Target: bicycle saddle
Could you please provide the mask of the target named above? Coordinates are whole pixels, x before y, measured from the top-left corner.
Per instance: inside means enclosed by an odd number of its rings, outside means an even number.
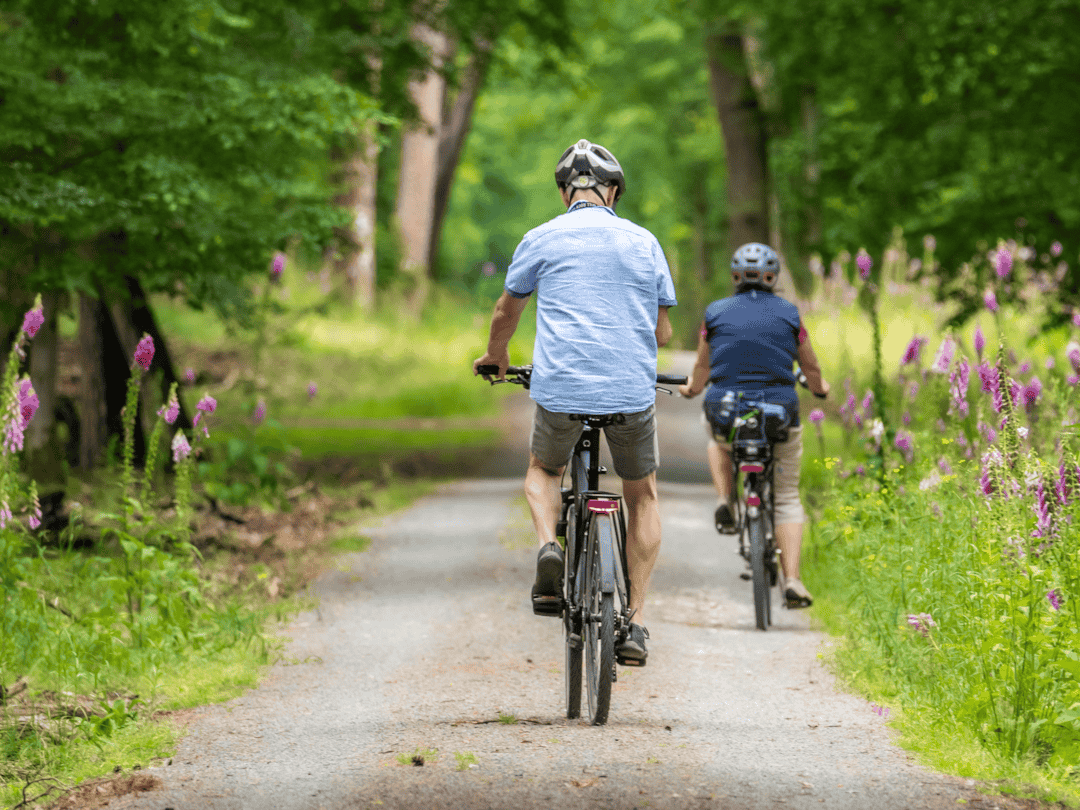
[[[614,414],[599,415],[591,414],[568,414],[568,418],[572,421],[588,422],[597,427],[605,427],[611,425],[620,425],[625,423],[626,419],[625,414],[619,413]]]

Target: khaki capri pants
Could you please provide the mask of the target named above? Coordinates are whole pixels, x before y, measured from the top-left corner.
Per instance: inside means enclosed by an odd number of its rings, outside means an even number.
[[[787,441],[775,444],[773,448],[774,462],[773,484],[774,494],[774,525],[780,525],[805,522],[805,515],[799,494],[802,448],[802,425],[789,428],[789,437]],[[709,436],[721,446],[730,456],[732,449],[731,443],[714,435],[711,425],[702,411],[702,421]]]

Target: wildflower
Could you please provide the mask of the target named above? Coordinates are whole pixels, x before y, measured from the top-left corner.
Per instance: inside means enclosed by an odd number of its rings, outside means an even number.
[[[314,399],[318,392],[318,388],[316,383],[313,381],[308,383],[307,392],[308,400],[310,401]]]
[[[1072,322],[1074,327],[1080,328],[1080,309],[1074,309],[1072,316]]]
[[[942,473],[946,475],[953,475],[953,470],[949,462],[945,457],[941,457],[938,462],[938,466]]]
[[[992,426],[980,421],[978,427],[979,431],[983,436],[987,443],[991,444],[997,440],[997,432]]]
[[[148,371],[150,367],[155,351],[154,343],[152,337],[145,333],[138,343],[134,353],[134,360],[144,371]]]
[[[936,469],[932,469],[929,475],[920,481],[919,486],[919,491],[924,491],[935,488],[937,486],[941,483],[941,479],[940,475]]]
[[[1009,388],[1013,405],[1017,407],[1020,403],[1024,388],[1018,381],[1010,379],[1009,384]]]
[[[1026,439],[1029,434],[1029,429],[1024,426],[1019,426],[1016,428],[1018,436],[1022,439]]]
[[[860,464],[856,466],[854,473],[860,476],[865,475],[865,469],[864,465]]]
[[[868,280],[870,276],[870,272],[873,265],[873,260],[866,252],[860,252],[856,259],[856,264],[858,268],[860,278],[864,281]]]
[[[1060,610],[1061,606],[1061,596],[1057,589],[1055,588],[1048,591],[1046,595],[1052,609],[1056,612]]]
[[[905,411],[902,415],[902,423],[906,426],[910,425],[912,418],[910,411]]]
[[[1033,376],[1027,385],[1023,386],[1021,392],[1025,408],[1029,411],[1035,405],[1041,394],[1043,387],[1038,377]]]
[[[1071,490],[1070,481],[1068,475],[1068,471],[1063,458],[1059,466],[1057,481],[1055,483],[1055,492],[1061,505],[1067,505]]]
[[[187,458],[191,451],[191,447],[183,431],[178,430],[174,436],[171,445],[174,463],[178,463]]]
[[[1054,241],[1050,247],[1050,252],[1053,257],[1057,257],[1060,256],[1063,250],[1063,247],[1060,241]]]
[[[946,336],[942,341],[936,354],[930,370],[934,372],[943,374],[947,373],[952,362],[956,346],[955,342],[950,336]]]
[[[31,530],[35,530],[40,527],[42,516],[40,502],[35,488],[33,491],[33,509],[27,519],[28,524]]]
[[[179,403],[174,393],[169,401],[158,410],[158,415],[163,417],[166,423],[170,425],[174,424],[179,414]]]
[[[984,304],[990,312],[996,313],[999,309],[999,306],[995,294],[992,290],[986,292],[984,295]]]
[[[260,425],[265,420],[267,409],[266,403],[264,399],[260,399],[255,408],[253,415],[253,421],[256,426]]]
[[[911,384],[909,391],[909,398],[913,400],[915,399],[920,389],[918,382],[915,382]]]
[[[1066,346],[1066,356],[1073,368],[1074,372],[1080,372],[1080,343],[1074,340],[1069,342]]]
[[[1054,369],[1056,365],[1056,362],[1053,356],[1049,356],[1044,363],[1045,367],[1048,371]]]
[[[874,419],[870,427],[870,435],[879,447],[884,434],[884,426],[881,419]]]
[[[206,393],[196,406],[197,412],[193,421],[193,425],[198,425],[203,413],[209,414],[214,412],[217,404],[215,399]]]
[[[991,449],[981,457],[981,465],[980,488],[984,496],[988,497],[992,495],[996,490],[994,478],[991,473],[993,467],[998,467],[1001,463],[1003,458],[1000,452],[995,449]]]
[[[923,345],[927,342],[927,338],[916,335],[910,341],[901,360],[901,365],[905,365],[913,363],[918,363]]]
[[[952,397],[952,406],[962,415],[966,417],[969,411],[969,406],[966,399],[970,376],[970,366],[966,356],[961,358],[950,378],[950,390]]]
[[[1025,374],[1031,371],[1031,365],[1030,361],[1026,361],[1022,362],[1018,370],[1020,374]]]
[[[13,521],[13,516],[11,510],[6,502],[0,502],[0,530],[6,527],[7,523]]]
[[[913,437],[910,432],[902,430],[897,433],[894,442],[895,447],[903,454],[907,462],[910,463],[913,457]]]
[[[282,252],[279,251],[274,254],[270,272],[272,280],[277,281],[281,276],[286,266],[287,256]]]
[[[986,343],[985,336],[980,325],[977,324],[974,334],[974,346],[977,356],[981,359]]]
[[[18,398],[20,415],[22,420],[22,427],[25,429],[40,405],[40,401],[33,388],[29,377],[25,377],[19,382]]]
[[[862,408],[865,416],[869,419],[872,414],[872,406],[874,398],[873,391],[868,389],[861,403]]]
[[[995,259],[995,267],[997,275],[1000,279],[1004,279],[1008,277],[1011,271],[1013,262],[1012,255],[1008,249],[1004,247],[1000,247],[997,251]]]
[[[1036,526],[1030,535],[1034,538],[1046,538],[1050,535],[1051,523],[1049,505],[1047,501],[1045,489],[1041,476],[1036,484],[1036,489],[1035,493],[1036,497],[1033,507],[1036,517]]]
[[[809,417],[810,422],[815,425],[820,425],[824,421],[825,417],[824,411],[820,409],[815,409],[810,412]]]
[[[924,250],[931,253],[936,250],[936,240],[934,236],[927,234],[923,240]]]
[[[189,367],[185,369],[184,376],[185,382],[189,384],[194,384],[196,378],[196,374],[194,368]]]
[[[917,614],[909,614],[907,617],[907,624],[926,638],[929,634],[930,630],[937,627],[937,625],[930,613],[921,613]]]
[[[40,328],[44,323],[43,309],[39,301],[36,307],[26,312],[22,326],[22,331],[31,339],[35,337]]]
[[[855,395],[849,392],[846,402],[840,409],[842,414],[846,414],[850,412],[854,412],[857,402]]]

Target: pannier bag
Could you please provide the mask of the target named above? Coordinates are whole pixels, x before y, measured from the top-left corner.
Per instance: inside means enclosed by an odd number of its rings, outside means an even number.
[[[714,435],[733,443],[767,441],[772,444],[788,440],[791,417],[784,406],[773,403],[766,403],[747,396],[745,392],[727,391],[720,402],[706,403],[706,416],[711,424]],[[742,423],[736,427],[736,419]]]

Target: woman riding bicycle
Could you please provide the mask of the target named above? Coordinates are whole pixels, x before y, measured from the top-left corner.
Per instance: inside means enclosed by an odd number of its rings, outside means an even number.
[[[758,243],[747,243],[735,251],[730,265],[736,294],[709,304],[700,331],[697,360],[689,382],[679,388],[684,397],[695,397],[711,382],[712,386],[704,401],[704,417],[710,438],[707,451],[711,474],[719,496],[714,520],[720,533],[736,533],[735,516],[732,503],[733,469],[728,442],[720,427],[721,400],[727,391],[748,393],[755,399],[784,406],[790,417],[789,439],[774,446],[774,524],[786,582],[785,599],[788,607],[808,607],[813,599],[799,578],[802,525],[805,518],[799,495],[799,484],[802,443],[793,365],[797,361],[804,372],[811,391],[820,396],[828,395],[829,384],[824,380],[806,330],[795,305],[773,293],[780,270],[779,257],[771,247]]]

